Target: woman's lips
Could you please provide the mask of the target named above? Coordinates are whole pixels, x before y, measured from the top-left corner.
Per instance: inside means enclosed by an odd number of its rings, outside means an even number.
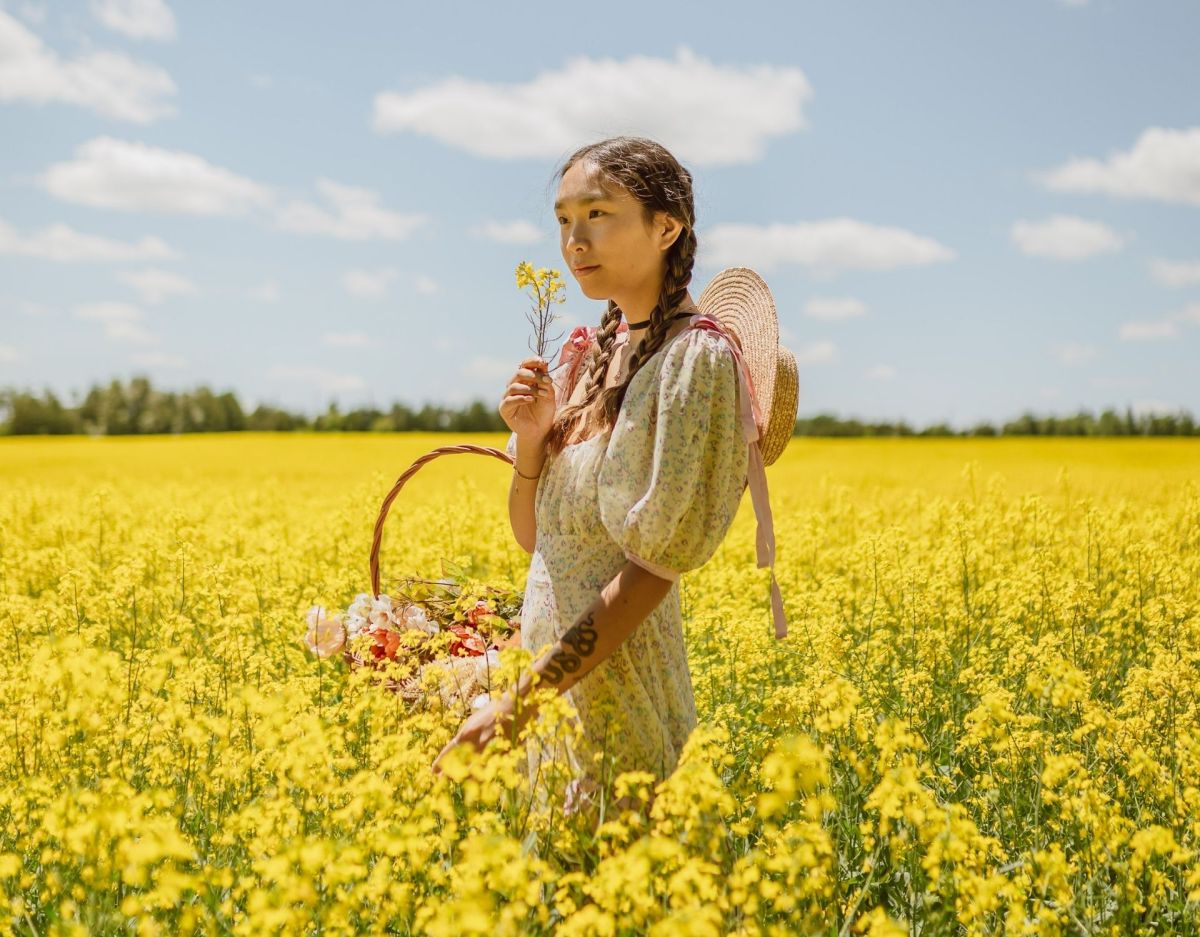
[[[598,269],[599,265],[590,265],[592,266],[578,267],[574,268],[574,272],[576,276],[584,276]]]

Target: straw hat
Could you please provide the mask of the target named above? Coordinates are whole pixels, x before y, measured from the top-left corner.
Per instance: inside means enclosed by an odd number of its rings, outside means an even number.
[[[758,443],[765,466],[772,464],[783,451],[793,432],[798,406],[798,378],[796,362],[792,353],[780,345],[777,314],[771,293],[762,278],[749,267],[732,267],[719,272],[705,288],[698,301],[699,310],[727,327],[737,340],[749,370],[762,421]]]

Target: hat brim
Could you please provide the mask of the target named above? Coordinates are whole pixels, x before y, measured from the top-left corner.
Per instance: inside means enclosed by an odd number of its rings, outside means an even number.
[[[736,336],[749,370],[761,417],[765,425],[760,428],[764,436],[774,414],[779,348],[779,330],[777,314],[773,298],[765,282],[754,270],[744,267],[732,267],[723,270],[713,277],[700,296],[698,306],[701,312],[717,320]]]

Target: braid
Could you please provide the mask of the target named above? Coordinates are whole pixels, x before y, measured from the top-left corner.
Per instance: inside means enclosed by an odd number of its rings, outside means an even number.
[[[596,346],[588,349],[590,364],[585,372],[577,379],[583,381],[584,391],[583,398],[577,403],[564,406],[559,412],[546,439],[548,452],[557,453],[564,447],[568,438],[575,432],[588,409],[603,388],[603,381],[615,351],[617,330],[622,317],[620,308],[610,300],[595,337]],[[572,389],[566,388],[563,392],[569,396]]]
[[[679,236],[668,252],[667,265],[657,304],[651,312],[647,338],[631,355],[627,374],[620,384],[607,390],[601,399],[607,425],[613,426],[633,376],[664,344],[671,320],[671,316],[682,303],[691,280],[696,248],[696,238],[691,228],[687,227]]]

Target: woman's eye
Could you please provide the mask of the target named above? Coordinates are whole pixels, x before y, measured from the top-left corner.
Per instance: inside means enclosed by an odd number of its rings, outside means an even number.
[[[589,214],[596,213],[603,214],[602,210],[596,209],[592,209],[589,213]]]

